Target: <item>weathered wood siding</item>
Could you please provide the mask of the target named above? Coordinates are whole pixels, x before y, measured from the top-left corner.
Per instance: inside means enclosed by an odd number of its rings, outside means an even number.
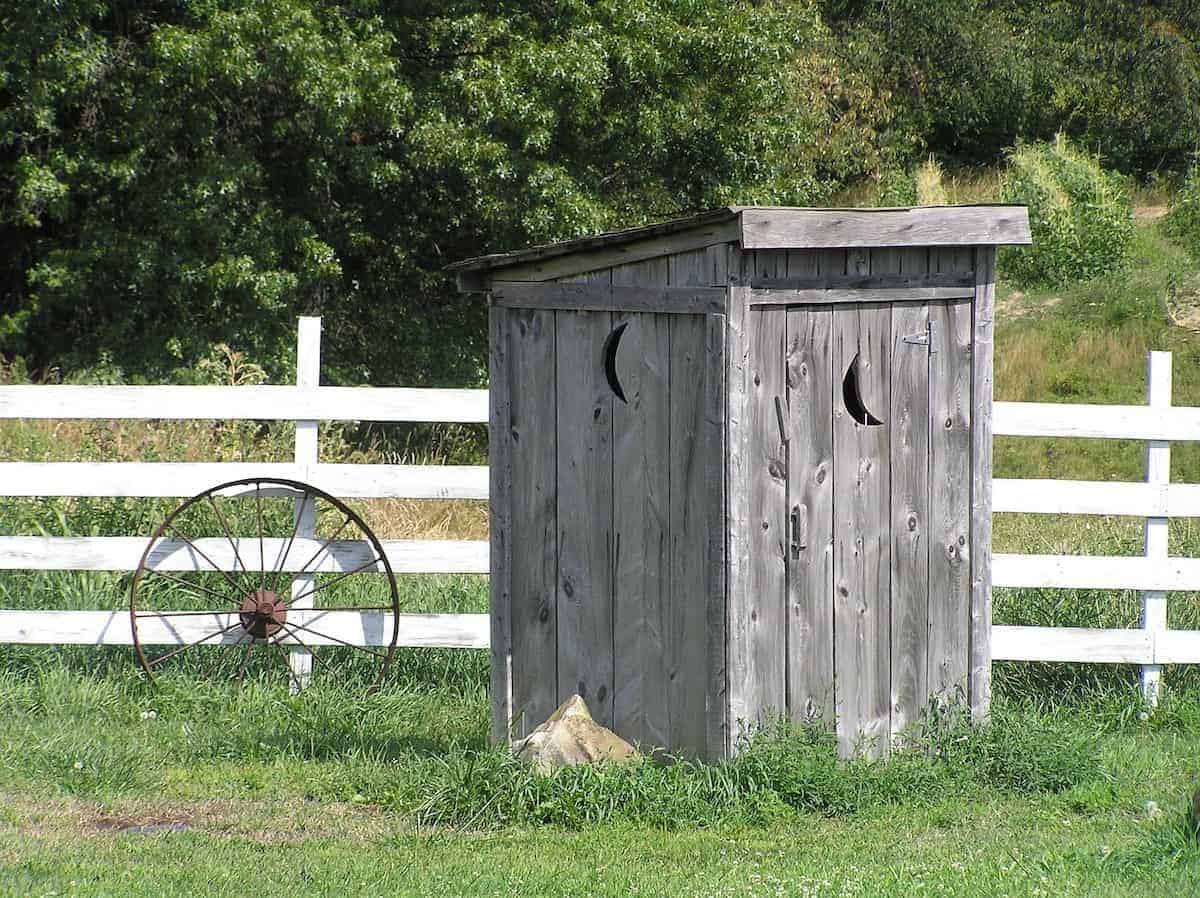
[[[974,279],[972,250],[905,248],[748,252],[744,269],[755,285],[747,318],[745,525],[730,525],[732,533],[743,532],[747,547],[744,595],[731,593],[731,619],[738,622],[740,669],[730,673],[748,698],[741,712],[748,721],[778,708],[772,691],[778,672],[773,655],[783,648],[786,710],[793,720],[834,719],[841,753],[883,754],[893,738],[916,720],[932,694],[957,699],[967,693],[970,568],[972,379],[970,299],[901,299],[891,287],[872,294],[870,284],[942,276]],[[865,297],[887,297],[887,302],[775,303],[772,282],[783,298],[798,283],[852,279],[860,283]],[[772,639],[755,628],[764,620],[773,635],[781,594],[785,617],[781,635]],[[775,396],[781,394],[781,416],[775,416]],[[783,370],[782,390],[772,370]],[[775,573],[782,558],[782,586]]]
[[[511,379],[517,356],[528,370],[541,372],[551,391],[536,433],[510,429],[506,446],[493,449],[494,457],[511,470],[515,453],[535,455],[550,466],[529,465],[492,484],[510,507],[548,488],[551,503],[541,502],[542,531],[535,537],[516,532],[513,511],[495,513],[496,552],[510,582],[515,571],[532,568],[551,585],[549,604],[509,624],[494,623],[520,651],[498,644],[494,718],[517,717],[517,704],[529,709],[529,726],[511,728],[514,736],[523,735],[572,692],[582,694],[596,719],[646,748],[664,748],[677,755],[720,758],[726,750],[724,543],[721,537],[724,519],[724,316],[671,305],[676,298],[686,305],[693,294],[673,289],[725,287],[728,250],[722,244],[570,275],[556,282],[578,290],[567,300],[547,293],[549,309],[535,309],[536,294],[527,290],[515,307],[494,306],[493,338],[508,354],[493,351],[511,381],[492,401],[510,408],[524,386]],[[550,345],[514,343],[496,332],[532,315],[548,324]],[[623,309],[611,297],[627,297],[635,290],[648,297],[656,289],[663,311]],[[612,361],[624,398],[617,396],[606,374],[604,356],[611,334],[623,327]],[[512,585],[494,601],[497,608],[515,616]],[[604,301],[588,303],[589,288]],[[522,448],[522,437],[538,446]]]

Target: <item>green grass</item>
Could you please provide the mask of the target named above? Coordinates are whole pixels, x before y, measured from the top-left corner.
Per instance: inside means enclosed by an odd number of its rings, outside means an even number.
[[[1200,785],[1200,672],[1168,668],[1166,698],[1152,715],[1139,705],[1135,669],[1119,666],[997,663],[992,725],[974,730],[937,715],[886,763],[837,763],[828,735],[783,727],[755,736],[735,760],[717,765],[643,763],[541,776],[486,745],[488,672],[485,652],[402,649],[386,690],[366,698],[354,682],[318,684],[297,698],[276,683],[254,679],[240,692],[212,685],[186,666],[150,687],[125,649],[0,647],[0,895],[425,895],[1200,896],[1200,845],[1185,814],[1187,796]],[[1200,341],[1168,319],[1198,289],[1198,264],[1151,224],[1141,224],[1129,271],[1100,281],[1037,292],[999,291],[997,393],[1003,400],[1141,403],[1145,349],[1175,352],[1175,403],[1200,405]],[[170,432],[85,426],[55,432],[37,424],[0,432],[5,458],[162,457],[270,458],[286,450],[286,433],[212,430]],[[1000,440],[996,456],[997,476],[1140,480],[1143,448],[1133,442]],[[0,532],[145,536],[172,504],[121,500],[0,501]],[[1138,554],[1142,524],[1134,519],[998,515],[994,548],[1003,552]],[[1138,594],[1092,590],[997,590],[994,612],[999,623],[1125,627],[1138,623]],[[50,572],[0,573],[0,608],[123,608],[128,576]],[[485,611],[486,579],[478,577],[401,577],[401,607],[411,611]],[[375,508],[378,530],[407,515],[398,537],[436,526],[424,510]],[[1200,556],[1200,524],[1176,520],[1171,530],[1171,552]],[[1170,625],[1200,629],[1200,599],[1172,593]],[[1173,450],[1173,478],[1200,483],[1200,455],[1192,447]],[[150,835],[120,832],[126,826],[146,824],[185,825],[187,830]],[[470,455],[473,437],[457,434],[440,459]],[[337,458],[367,460],[383,444],[367,432],[376,449],[337,448]],[[477,509],[464,509],[446,533],[466,522],[477,527]]]
[[[993,725],[977,732],[941,725],[886,763],[836,764],[831,744],[810,733],[785,732],[763,735],[734,761],[715,766],[658,764],[579,770],[545,778],[486,748],[486,670],[438,682],[422,674],[368,699],[323,687],[296,698],[279,689],[230,692],[180,680],[152,690],[128,666],[97,675],[58,665],[10,667],[0,679],[0,894],[269,894],[284,890],[301,894],[508,894],[520,885],[536,894],[742,894],[1173,895],[1200,877],[1200,847],[1188,835],[1183,808],[1186,789],[1200,781],[1200,697],[1174,694],[1151,718],[1140,720],[1131,694],[1057,706],[1001,697]],[[148,823],[187,825],[187,831],[148,835],[121,833],[121,827]]]

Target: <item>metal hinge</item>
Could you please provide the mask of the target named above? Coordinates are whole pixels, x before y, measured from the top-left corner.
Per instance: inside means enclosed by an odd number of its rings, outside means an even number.
[[[931,354],[936,352],[936,326],[933,321],[929,321],[924,332],[903,337],[902,341],[907,344],[927,346]]]

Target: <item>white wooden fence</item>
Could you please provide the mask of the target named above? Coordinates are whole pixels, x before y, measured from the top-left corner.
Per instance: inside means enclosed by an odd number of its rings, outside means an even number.
[[[487,466],[352,465],[320,463],[316,430],[318,421],[437,422],[487,422],[487,391],[461,389],[353,388],[319,386],[320,318],[301,318],[299,327],[296,386],[0,386],[0,419],[243,419],[296,421],[295,453],[293,463],[0,463],[0,494],[15,497],[87,496],[102,497],[188,497],[225,481],[258,476],[280,477],[306,482],[342,498],[488,499]],[[0,569],[133,571],[149,537],[39,537],[0,535]],[[132,643],[128,611],[0,611],[0,643],[121,645]],[[487,541],[435,540],[385,540],[382,545],[396,574],[489,573]],[[399,646],[488,647],[487,614],[404,614],[399,629]],[[339,637],[363,645],[378,645],[391,628],[390,614],[346,612],[337,627]],[[211,570],[195,553],[178,550],[156,563],[161,570]],[[205,633],[180,632],[177,618],[156,629],[163,644],[182,644]],[[222,568],[234,570],[234,551],[217,539],[202,549]],[[350,570],[364,562],[357,554],[329,555],[328,570]],[[194,625],[219,631],[224,620],[215,616]],[[292,662],[302,677],[307,664]]]
[[[486,390],[319,387],[320,319],[300,319],[296,386],[30,386],[0,387],[0,418],[149,419],[241,419],[297,421],[294,463],[0,463],[0,494],[10,496],[185,497],[224,481],[253,476],[277,476],[303,481],[346,498],[487,499],[488,482],[486,466],[349,465],[321,463],[315,434],[317,421],[444,422],[486,423]],[[1144,590],[1142,625],[1139,629],[1095,629],[994,626],[993,653],[996,660],[1108,662],[1142,665],[1145,694],[1153,702],[1162,664],[1200,663],[1200,632],[1168,630],[1166,622],[1167,591],[1200,590],[1200,559],[1168,557],[1165,525],[1169,517],[1200,516],[1200,484],[1169,484],[1169,442],[1200,439],[1200,408],[1171,407],[1171,354],[1151,352],[1148,365],[1148,406],[1102,406],[998,402],[993,425],[997,436],[1115,438],[1147,441],[1147,477],[1143,483],[996,479],[993,484],[993,511],[1045,514],[1122,515],[1146,518],[1145,553],[1137,557],[1109,557],[996,554],[993,563],[994,586]],[[141,537],[36,537],[0,535],[0,569],[133,570],[146,543]],[[0,611],[0,642],[48,644],[129,644],[132,637],[124,611]],[[486,541],[394,540],[383,544],[396,573],[488,573],[488,549]],[[489,639],[486,614],[411,614],[402,616],[399,645],[486,648]],[[365,621],[340,632],[362,644],[374,644],[391,627]],[[180,556],[177,569],[192,569],[193,561]],[[164,629],[164,641],[178,641]]]

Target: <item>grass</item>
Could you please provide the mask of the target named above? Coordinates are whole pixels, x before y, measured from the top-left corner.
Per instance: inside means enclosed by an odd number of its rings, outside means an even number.
[[[487,658],[482,652],[403,649],[388,689],[368,698],[352,684],[319,683],[299,698],[264,680],[233,693],[182,670],[149,687],[124,649],[0,647],[0,895],[377,895],[956,895],[1200,896],[1200,847],[1185,813],[1187,797],[1200,783],[1200,679],[1193,669],[1168,669],[1166,701],[1151,715],[1138,702],[1135,670],[1123,666],[997,664],[994,722],[974,731],[936,713],[888,762],[838,764],[825,734],[779,727],[753,738],[736,760],[717,765],[646,763],[541,776],[487,746]],[[1141,403],[1145,349],[1175,352],[1175,402],[1200,406],[1199,340],[1174,322],[1199,282],[1196,264],[1147,220],[1139,224],[1134,264],[1119,278],[1039,292],[999,288],[997,395],[1004,400]],[[288,460],[291,430],[257,425],[25,422],[0,428],[0,458],[18,459]],[[1123,442],[1000,440],[996,456],[997,476],[1141,479],[1142,446]],[[82,500],[0,502],[0,532],[145,535],[172,503]],[[998,515],[995,524],[996,551],[1139,554],[1140,520]],[[480,463],[478,433],[321,429],[323,459]],[[997,590],[998,623],[1136,626],[1140,598],[1133,592]],[[6,571],[0,578],[0,607],[122,608],[128,580],[118,575]],[[482,538],[487,530],[483,504],[386,501],[355,505],[383,537]],[[487,581],[479,577],[403,577],[399,585],[405,611],[485,611]],[[987,173],[942,178],[950,201],[986,200],[993,186]],[[1200,629],[1200,600],[1192,594],[1171,594],[1171,625]],[[1171,552],[1200,556],[1200,524],[1173,521]],[[1200,483],[1200,458],[1190,449],[1173,449],[1173,478]],[[158,824],[158,834],[122,830]]]

